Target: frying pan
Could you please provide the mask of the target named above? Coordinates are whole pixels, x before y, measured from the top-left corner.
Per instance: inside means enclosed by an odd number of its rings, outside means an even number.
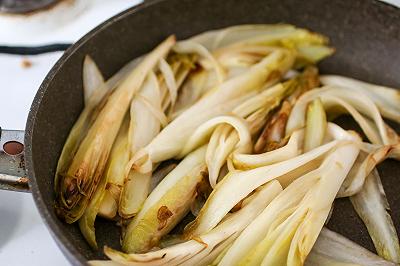
[[[0,169],[3,188],[18,190],[27,190],[26,184],[29,178],[29,187],[41,215],[61,250],[73,265],[84,265],[87,259],[103,258],[102,251],[92,251],[81,235],[76,224],[68,225],[58,219],[53,208],[54,201],[53,178],[57,161],[68,133],[83,107],[82,83],[82,62],[86,54],[92,55],[105,77],[109,77],[130,60],[148,51],[170,34],[176,34],[179,39],[186,38],[204,31],[237,24],[254,23],[289,23],[328,35],[332,44],[337,50],[336,54],[322,63],[320,67],[322,73],[342,74],[367,81],[400,88],[400,10],[394,7],[377,1],[359,0],[310,0],[306,1],[288,0],[227,0],[223,1],[207,0],[155,0],[132,8],[110,19],[93,30],[65,52],[44,80],[32,104],[25,131],[25,157],[17,150],[6,147],[11,155],[4,151],[0,151]],[[373,251],[373,245],[364,226],[353,210],[347,198],[336,201],[334,212],[328,227]],[[388,160],[378,167],[392,210],[392,217],[397,228],[400,233],[400,165],[396,162]],[[119,249],[119,229],[113,223],[97,218],[96,229],[99,246],[108,245]],[[8,141],[16,140],[22,142],[23,132],[2,131],[1,147]],[[350,120],[342,119],[341,123],[346,127],[351,125]],[[392,125],[399,132],[399,125]],[[26,177],[23,170],[26,166]]]

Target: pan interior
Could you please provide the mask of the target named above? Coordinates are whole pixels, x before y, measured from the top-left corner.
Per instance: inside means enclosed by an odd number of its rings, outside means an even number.
[[[337,49],[336,54],[322,63],[320,67],[322,73],[342,74],[367,81],[400,88],[400,52],[400,11],[394,7],[374,1],[359,0],[347,1],[311,0],[307,1],[285,0],[249,0],[245,1],[231,0],[220,1],[208,0],[160,0],[127,11],[99,27],[81,40],[65,54],[52,70],[42,85],[33,103],[27,126],[27,169],[32,180],[32,189],[38,207],[59,245],[72,263],[78,265],[84,263],[85,259],[103,258],[102,251],[92,251],[81,235],[77,224],[68,225],[60,221],[56,216],[53,209],[54,199],[53,178],[59,154],[69,131],[83,107],[82,86],[82,62],[86,54],[91,55],[98,64],[105,77],[109,77],[130,60],[148,51],[169,34],[176,34],[179,39],[186,38],[204,31],[234,25],[252,23],[289,23],[325,34],[330,37],[332,45]],[[337,200],[329,227],[373,251],[374,247],[363,224],[354,211],[347,199]],[[395,225],[400,233],[400,188],[398,179],[400,168],[398,163],[389,160],[378,167],[388,197]],[[99,218],[96,223],[96,233],[100,247],[106,244],[114,248],[119,248],[119,229],[114,223]],[[349,126],[351,122],[347,119],[341,119],[342,125]],[[400,131],[399,125],[393,125],[396,130]]]

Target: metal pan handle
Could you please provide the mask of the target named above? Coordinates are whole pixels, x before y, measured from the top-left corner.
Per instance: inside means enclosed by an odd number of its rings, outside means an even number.
[[[24,159],[24,131],[20,130],[5,130],[0,128],[0,189],[5,190],[28,192],[30,191],[29,186],[29,180],[26,175]]]

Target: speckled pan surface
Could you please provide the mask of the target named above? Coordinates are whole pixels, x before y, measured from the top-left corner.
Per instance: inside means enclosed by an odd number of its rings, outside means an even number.
[[[178,38],[182,39],[207,30],[245,23],[290,23],[329,35],[337,53],[321,64],[322,72],[344,74],[368,81],[400,87],[400,11],[393,6],[370,0],[310,0],[306,1],[290,0],[226,0],[222,1],[208,0],[159,0],[144,4],[124,12],[101,25],[71,47],[53,68],[44,81],[34,100],[27,123],[25,142],[27,146],[26,154],[28,175],[32,179],[31,186],[36,203],[44,219],[57,242],[72,264],[77,265],[84,265],[87,259],[102,258],[102,252],[93,252],[81,236],[77,225],[67,225],[58,220],[53,210],[53,177],[58,157],[68,133],[83,106],[82,93],[82,64],[85,54],[91,54],[107,78],[130,60],[148,51],[169,34],[176,34]],[[335,205],[335,211],[328,227],[373,250],[373,246],[365,228],[352,209],[348,200],[339,200]],[[387,161],[379,167],[390,204],[396,228],[400,229],[400,165],[393,161]],[[114,247],[119,247],[118,228],[111,223],[98,219],[96,231],[100,247],[106,243]],[[348,121],[343,120],[345,125],[349,125]]]

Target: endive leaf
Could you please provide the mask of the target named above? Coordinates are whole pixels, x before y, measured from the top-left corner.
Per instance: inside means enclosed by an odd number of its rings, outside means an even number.
[[[117,213],[121,189],[124,184],[125,174],[125,169],[126,165],[129,160],[128,134],[129,122],[128,115],[127,114],[114,143],[111,151],[104,174],[107,181],[106,190],[105,188],[103,199],[99,211],[99,215],[106,218],[111,219],[115,217]]]
[[[305,265],[308,266],[318,265],[319,266],[323,264],[313,264],[314,260],[320,261],[322,256],[324,262],[326,258],[327,259],[340,262],[365,266],[394,266],[399,264],[386,261],[375,254],[353,242],[342,236],[326,228],[323,228],[309,256],[306,261]],[[308,261],[312,261],[309,264]]]
[[[213,84],[209,87],[208,81],[210,77],[210,72],[203,69],[196,71],[192,72],[188,77],[186,82],[182,86],[179,92],[177,101],[174,107],[173,106],[173,111],[171,117],[174,119],[185,110],[195,103],[203,94],[207,92],[207,90],[215,86],[217,84]]]
[[[327,123],[325,111],[321,101],[319,98],[318,98],[309,103],[307,108],[306,119],[305,135],[304,140],[304,151],[306,152],[321,145],[325,136],[326,127]]]
[[[144,103],[141,98],[146,99],[152,107],[162,113],[161,106],[161,101],[160,97],[159,84],[153,72],[150,72],[140,91],[132,101],[130,110],[129,142],[130,154],[132,157],[138,150],[148,144],[159,132],[161,128],[161,122],[160,120],[149,107],[149,105]],[[151,173],[139,173],[132,169],[128,172],[124,172],[126,178],[120,198],[118,211],[121,217],[129,218],[135,215],[139,210],[149,193],[150,187]],[[124,166],[126,168],[128,161]]]
[[[384,117],[391,119],[397,122],[400,122],[400,95],[398,89],[377,85],[361,81],[351,78],[343,76],[333,75],[322,75],[321,78],[321,82],[325,85],[332,85],[347,88],[345,89],[352,90],[362,92],[368,95],[375,103]]]
[[[325,110],[329,113],[329,108],[339,105],[347,110],[360,126],[372,143],[379,144],[389,144],[390,142],[385,124],[376,106],[366,95],[359,92],[351,91],[344,91],[339,87],[323,87],[325,88],[312,90],[304,94],[296,103],[291,113],[286,128],[286,133],[289,134],[295,129],[302,128],[305,124],[305,117],[306,107],[309,102],[317,98],[320,98],[324,105]],[[371,125],[359,111],[369,116],[374,122],[375,126],[371,128]]]
[[[127,64],[100,87],[95,90],[87,103],[85,103],[85,107],[81,113],[78,119],[75,123],[70,132],[65,143],[58,162],[54,182],[54,187],[56,194],[58,194],[59,180],[62,178],[60,174],[66,171],[83,138],[87,133],[94,120],[96,119],[98,114],[102,108],[106,99],[119,83],[126,78],[131,71],[135,68],[142,58],[140,57],[133,60]]]
[[[250,24],[246,25],[239,25],[216,30],[209,31],[195,36],[190,39],[199,43],[200,43],[208,49],[210,50],[214,50],[220,47],[223,47],[246,39],[251,38],[262,35],[277,36],[277,35],[290,34],[294,32],[296,28],[292,25],[284,24],[277,24],[273,25],[263,24],[260,25],[256,24]]]
[[[251,145],[251,138],[249,129],[247,124],[245,120],[239,117],[235,116],[219,116],[209,120],[203,124],[199,126],[189,138],[182,150],[180,157],[182,157],[186,154],[194,149],[199,146],[206,143],[209,137],[217,126],[221,124],[226,124],[231,125],[238,133],[239,137],[239,141],[236,146],[244,149],[248,150]]]
[[[83,64],[83,74],[82,72],[83,80],[84,101],[86,105],[87,104],[94,91],[104,85],[105,81],[104,82],[104,78],[95,62],[93,60],[89,55],[86,55]]]
[[[221,84],[225,79],[226,74],[224,70],[217,60],[214,57],[206,48],[199,43],[195,42],[191,40],[184,40],[186,41],[181,41],[176,44],[173,49],[177,52],[180,53],[196,53],[210,62],[216,73],[219,84]]]
[[[162,58],[159,63],[159,68],[161,72],[164,77],[165,82],[169,92],[170,102],[172,106],[174,105],[177,97],[178,91],[178,87],[175,79],[174,74],[169,64]]]
[[[137,252],[144,252],[149,250],[154,246],[156,246],[160,238],[171,230],[189,210],[191,204],[196,196],[196,189],[198,184],[202,181],[205,169],[205,157],[206,147],[201,147],[188,155],[169,173],[151,193],[145,201],[140,211],[128,225],[122,244],[123,250],[130,253]]]
[[[368,176],[366,179],[362,189],[355,195],[350,198],[354,208],[366,226],[373,241],[378,254],[385,259],[391,261],[398,263],[400,262],[400,250],[399,241],[395,227],[389,213],[388,214],[389,207],[378,171],[375,168]]]
[[[168,162],[166,163],[161,165],[157,167],[156,171],[152,174],[150,187],[150,191],[153,191],[156,186],[174,169],[177,165],[177,163],[172,162]]]
[[[311,251],[311,253],[307,258],[304,265],[307,266],[318,266],[322,265],[327,266],[363,266],[359,264],[345,262],[341,262],[331,258],[318,254],[313,254]]]
[[[296,157],[302,153],[302,149],[304,134],[304,130],[301,129],[296,131],[291,135],[287,144],[281,148],[271,151],[260,154],[232,154],[232,161],[236,169],[244,170],[251,169],[276,163],[290,159]]]
[[[330,153],[319,168],[300,177],[287,187],[248,228],[245,236],[237,240],[242,239],[239,244],[243,244],[247,242],[247,250],[255,243],[257,247],[253,247],[251,252],[241,259],[241,263],[245,265],[303,265],[304,261],[311,249],[329,213],[331,205],[340,186],[357,155],[358,149],[353,143],[343,143]],[[264,235],[262,242],[258,240]],[[322,199],[315,202],[315,198]],[[307,182],[312,183],[307,186]],[[284,198],[289,196],[289,200]],[[284,208],[279,208],[282,204]],[[323,198],[320,194],[324,194]]]
[[[95,233],[95,220],[98,214],[111,219],[115,216],[116,212],[113,208],[107,208],[109,205],[114,206],[118,200],[118,197],[114,198],[110,191],[107,190],[107,184],[118,186],[118,179],[122,174],[122,183],[123,179],[124,168],[128,158],[127,134],[129,122],[128,117],[125,117],[123,124],[120,129],[116,138],[116,140],[110,153],[110,157],[106,167],[105,174],[100,179],[99,184],[96,189],[91,200],[86,208],[84,213],[79,220],[79,226],[83,235],[89,244],[93,249],[97,249],[97,245]],[[108,211],[104,211],[105,208]]]
[[[370,153],[365,155],[361,153],[355,164],[344,182],[337,196],[338,197],[347,197],[353,195],[357,193],[362,189],[364,182],[367,177],[376,166],[390,156],[393,149],[392,145],[388,145],[384,146],[380,146],[376,149]]]

